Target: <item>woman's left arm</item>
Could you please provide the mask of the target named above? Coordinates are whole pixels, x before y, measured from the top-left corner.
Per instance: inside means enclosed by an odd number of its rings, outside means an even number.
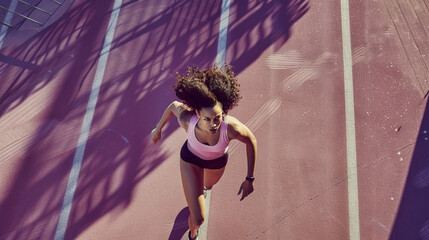
[[[242,200],[254,191],[254,187],[253,183],[254,179],[255,166],[257,155],[257,142],[256,138],[252,132],[242,123],[233,117],[228,117],[232,120],[230,125],[232,131],[229,131],[230,139],[236,139],[242,142],[246,145],[247,161],[247,175],[245,179],[241,185],[239,190],[238,195],[242,194],[240,201]]]

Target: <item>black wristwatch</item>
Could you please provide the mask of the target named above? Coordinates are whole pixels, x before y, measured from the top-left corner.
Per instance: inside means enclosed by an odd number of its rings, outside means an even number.
[[[255,180],[255,177],[246,177],[246,180],[252,182]]]

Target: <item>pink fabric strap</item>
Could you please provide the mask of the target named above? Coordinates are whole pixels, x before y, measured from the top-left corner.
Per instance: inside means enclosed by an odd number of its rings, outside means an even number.
[[[191,152],[197,156],[205,160],[212,160],[220,157],[226,153],[228,149],[229,141],[227,132],[228,124],[224,121],[221,122],[221,125],[219,130],[220,132],[219,140],[217,144],[213,146],[210,146],[199,142],[195,135],[195,127],[199,119],[197,115],[193,115],[189,123],[187,135],[188,139],[188,147]]]

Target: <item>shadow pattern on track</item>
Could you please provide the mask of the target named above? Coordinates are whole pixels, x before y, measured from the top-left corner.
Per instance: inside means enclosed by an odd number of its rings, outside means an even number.
[[[132,202],[135,189],[140,182],[168,158],[168,153],[159,152],[150,145],[150,132],[166,106],[175,98],[171,87],[174,83],[174,71],[184,71],[187,66],[197,65],[203,69],[213,63],[216,53],[221,1],[145,1],[132,0],[123,2],[121,13],[126,19],[119,18],[116,34],[109,59],[109,65],[114,64],[116,68],[105,70],[109,78],[104,79],[86,150],[73,205],[82,211],[71,211],[66,239],[75,239],[86,229],[108,213],[126,208]],[[9,47],[0,51],[0,76],[2,80],[0,87],[0,117],[16,109],[30,98],[52,84],[57,87],[47,109],[43,113],[37,131],[31,134],[24,153],[19,158],[19,164],[6,193],[0,200],[0,238],[5,240],[20,239],[52,239],[54,234],[63,199],[65,186],[73,158],[81,123],[89,96],[88,88],[91,84],[103,40],[113,1],[96,1],[81,0],[76,2],[69,11],[56,22],[19,46]],[[271,45],[283,45],[290,36],[291,27],[308,9],[308,2],[303,0],[273,1],[233,1],[230,13],[238,16],[239,21],[231,22],[228,37],[228,52],[232,53],[232,59],[227,59],[235,68],[237,75],[247,67]],[[178,124],[170,124],[163,134],[167,136],[177,128]],[[6,131],[12,124],[0,119],[0,129]],[[176,216],[176,222],[183,222],[187,215],[182,211]],[[177,239],[177,230],[174,226],[169,239]],[[2,151],[8,151],[14,143],[8,143]],[[267,20],[274,24],[267,27]]]
[[[232,10],[231,17],[236,20],[229,23],[227,46],[227,54],[232,57],[226,59],[233,67],[238,74],[259,58],[261,54],[271,46],[277,51],[291,36],[293,24],[308,12],[310,5],[309,0],[274,0],[272,1],[235,1],[231,8]]]

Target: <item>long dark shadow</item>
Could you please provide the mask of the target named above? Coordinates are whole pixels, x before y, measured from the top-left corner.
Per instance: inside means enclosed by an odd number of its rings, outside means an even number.
[[[174,222],[174,224],[169,237],[169,240],[180,240],[187,231],[188,229],[188,218],[190,214],[188,207],[185,207],[179,212]]]
[[[389,239],[393,240],[414,239],[429,239],[429,209],[428,205],[429,201],[429,101],[427,101],[417,140],[411,162],[401,201],[393,227]]]

